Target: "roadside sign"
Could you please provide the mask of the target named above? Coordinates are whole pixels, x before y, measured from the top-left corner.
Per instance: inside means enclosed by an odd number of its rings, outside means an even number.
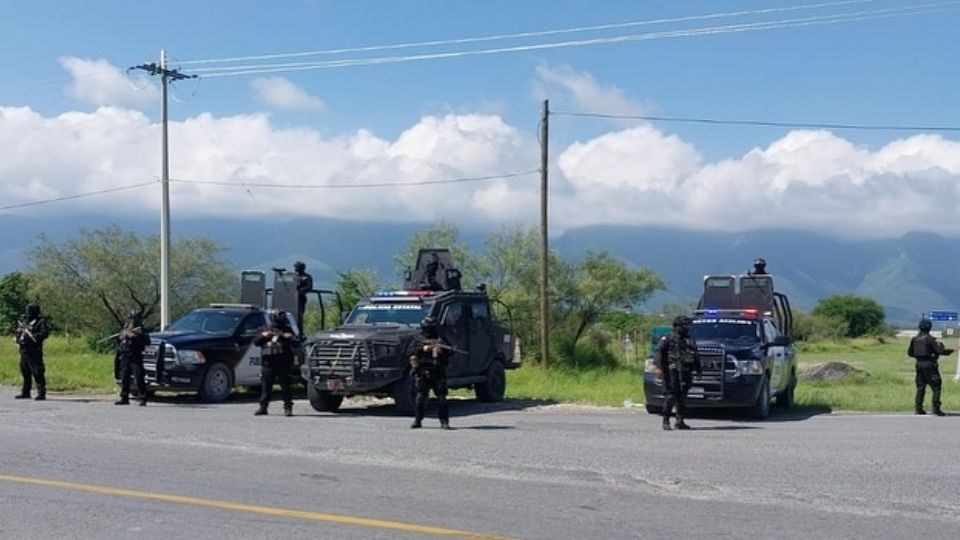
[[[940,310],[938,311],[929,311],[928,317],[930,321],[940,321],[947,322],[951,321],[956,322],[958,321],[958,311],[946,311]]]

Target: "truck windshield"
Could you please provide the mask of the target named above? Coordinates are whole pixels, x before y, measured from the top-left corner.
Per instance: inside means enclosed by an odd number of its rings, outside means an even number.
[[[169,326],[166,331],[187,333],[196,332],[217,335],[232,335],[240,322],[244,318],[244,313],[208,310],[198,310],[187,314]]]
[[[690,328],[690,332],[693,338],[698,341],[735,342],[751,343],[760,341],[760,329],[757,321],[738,319],[723,319],[710,318],[694,320]]]
[[[398,323],[412,325],[419,324],[430,312],[433,305],[416,303],[375,303],[358,305],[349,315],[346,324]]]

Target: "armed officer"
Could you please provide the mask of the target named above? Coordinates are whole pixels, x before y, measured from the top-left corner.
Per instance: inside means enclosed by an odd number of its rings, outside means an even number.
[[[414,347],[410,359],[415,385],[416,394],[415,407],[415,419],[411,426],[412,430],[421,428],[429,393],[432,389],[437,398],[438,414],[442,429],[450,429],[449,416],[446,400],[447,391],[446,368],[448,353],[451,347],[439,334],[437,321],[432,317],[428,316],[421,321],[421,335],[419,339],[414,341]]]
[[[277,310],[270,313],[270,325],[260,329],[254,345],[261,347],[261,380],[262,386],[259,407],[255,415],[268,415],[268,406],[271,400],[273,384],[279,379],[284,403],[284,416],[293,416],[292,408],[293,404],[289,373],[294,361],[294,348],[298,340],[284,312]]]
[[[27,305],[25,314],[18,322],[15,332],[15,339],[19,349],[20,359],[20,369],[23,379],[21,394],[14,396],[18,399],[30,399],[32,383],[35,379],[38,392],[35,400],[46,400],[46,388],[45,369],[43,355],[43,343],[49,334],[49,328],[46,321],[42,316],[39,304],[32,303]]]
[[[304,330],[304,314],[306,305],[308,300],[306,295],[313,289],[314,285],[312,276],[306,272],[306,266],[304,262],[300,261],[296,261],[294,267],[296,278],[296,284],[298,296],[298,318],[297,323],[302,337]]]
[[[941,409],[941,394],[942,380],[938,368],[938,356],[951,354],[953,350],[945,348],[943,344],[931,335],[932,324],[930,320],[922,319],[918,326],[919,333],[912,338],[908,348],[907,354],[916,360],[916,378],[915,413],[923,416],[926,412],[923,407],[926,386],[930,385],[932,392],[933,415],[941,416],[946,415]]]
[[[119,398],[114,405],[129,405],[130,378],[132,374],[136,382],[140,406],[145,406],[147,402],[147,389],[143,359],[143,351],[150,342],[149,334],[144,326],[143,315],[140,310],[135,309],[130,312],[124,326],[118,334],[116,355],[119,365],[119,376],[121,385]]]
[[[689,334],[689,328],[692,322],[690,317],[681,315],[674,319],[672,331],[661,339],[658,348],[657,364],[662,374],[666,393],[663,409],[662,426],[664,430],[670,430],[670,417],[675,403],[677,409],[675,428],[684,430],[691,428],[684,422],[687,395],[692,381],[692,372],[696,371],[698,375],[702,375],[702,368],[697,352],[697,347],[695,341]]]

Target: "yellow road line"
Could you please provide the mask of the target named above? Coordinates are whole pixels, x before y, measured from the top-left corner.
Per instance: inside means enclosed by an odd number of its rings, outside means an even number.
[[[334,514],[288,509],[209,499],[167,494],[136,490],[37,478],[0,474],[0,481],[59,488],[109,495],[153,500],[172,503],[260,514],[312,521],[353,525],[431,535],[484,540],[505,539],[502,536],[403,522]]]

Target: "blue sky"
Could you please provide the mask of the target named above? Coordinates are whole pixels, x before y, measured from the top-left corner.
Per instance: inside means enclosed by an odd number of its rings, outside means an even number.
[[[14,173],[0,168],[0,195],[12,203],[71,194],[70,187],[107,188],[156,173],[156,168],[113,174],[128,153],[148,146],[158,115],[155,88],[145,80],[138,96],[96,87],[106,66],[116,70],[155,59],[162,47],[187,74],[209,65],[187,63],[193,60],[476,37],[668,19],[674,22],[527,38],[276,60],[289,62],[464,51],[665,32],[687,33],[680,37],[372,65],[209,78],[176,84],[169,115],[187,131],[195,124],[214,168],[199,155],[172,155],[174,173],[217,180],[328,181],[363,177],[365,181],[457,177],[520,171],[537,166],[535,141],[540,99],[549,96],[554,110],[805,122],[960,126],[955,30],[960,27],[960,2],[886,0],[837,2],[789,1],[406,1],[173,2],[160,3],[110,1],[6,3],[0,23],[0,60],[6,68],[0,84],[0,108],[28,108],[36,117],[0,125],[0,135],[21,141],[24,121],[51,137],[21,151],[62,141],[66,113],[85,113],[84,121],[130,135],[126,140],[86,140],[85,151],[100,155],[99,161],[84,160],[82,182],[63,172],[79,158],[62,151],[63,169],[29,169],[27,157]],[[608,200],[634,201],[649,218],[633,217],[630,205],[558,223],[570,227],[603,222],[676,225],[704,207],[676,202],[691,190],[707,201],[721,192],[764,189],[766,196],[725,200],[734,208],[696,222],[704,228],[726,217],[808,196],[786,227],[817,228],[824,220],[823,200],[850,200],[832,209],[830,225],[858,226],[861,236],[893,235],[922,226],[921,216],[932,211],[957,213],[960,203],[955,185],[960,167],[950,156],[960,135],[881,131],[816,130],[626,122],[556,116],[551,121],[551,152],[556,161],[558,212],[581,213],[581,204],[605,205]],[[527,221],[535,201],[528,189],[489,185],[462,196],[456,214],[476,222]],[[351,217],[358,203],[345,197],[324,197],[326,213]],[[216,212],[218,192],[195,189],[189,199],[205,198],[189,208],[196,213]],[[459,137],[476,142],[478,153],[444,161]],[[888,223],[869,217],[872,210],[898,204],[913,204]],[[296,168],[292,163],[326,151],[322,164]],[[289,138],[317,143],[296,158]],[[763,31],[731,32],[731,25],[780,25]],[[258,133],[284,148],[234,138]],[[935,196],[927,200],[904,190],[918,185]],[[325,170],[345,152],[353,156],[349,163]],[[496,213],[471,211],[491,203],[504,208]],[[630,170],[652,162],[651,170],[633,177]],[[687,35],[712,27],[722,28],[714,35]],[[29,190],[18,188],[25,176],[34,182]],[[435,154],[417,153],[437,141]],[[380,210],[403,213],[401,203]],[[282,154],[286,169],[269,158]],[[892,201],[876,194],[894,189]],[[747,184],[725,179],[747,175]],[[743,226],[764,226],[759,217]],[[838,24],[818,24],[837,16]],[[265,59],[238,63],[264,65]]]

